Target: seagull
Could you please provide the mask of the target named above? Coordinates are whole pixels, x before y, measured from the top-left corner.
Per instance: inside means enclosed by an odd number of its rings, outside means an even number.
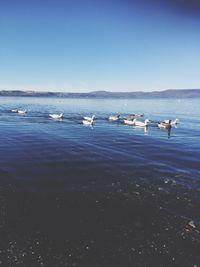
[[[132,114],[133,117],[144,117],[144,114],[142,113],[140,114]]]
[[[86,117],[88,116],[84,117],[84,120],[89,121],[93,121],[95,119],[95,115],[91,116],[93,117]]]
[[[64,117],[63,113],[59,113],[61,114],[49,114],[50,117],[54,119],[63,119]]]
[[[136,119],[135,124],[135,126],[140,127],[144,127],[148,126],[148,125],[150,121],[147,119],[146,118],[144,122],[138,121]]]
[[[16,112],[20,114],[24,114],[28,112],[27,111],[26,109],[24,110],[17,110]]]
[[[92,120],[92,118],[89,120],[86,119],[82,120],[82,123],[85,125],[93,125],[94,121],[94,117]]]
[[[171,120],[171,125],[175,125],[178,124],[179,119],[176,118],[175,120]],[[169,123],[169,120],[164,120],[164,123]]]
[[[136,119],[125,119],[124,122],[125,124],[130,125],[135,125]]]
[[[171,127],[171,120],[170,121],[169,119],[167,123],[163,122],[160,123],[159,121],[158,124],[157,124],[159,128],[171,129],[172,125]]]
[[[18,111],[18,109],[12,109],[11,112],[13,112],[17,113]]]
[[[111,121],[118,121],[120,119],[120,115],[115,115],[117,116],[109,116],[108,120],[109,119]]]

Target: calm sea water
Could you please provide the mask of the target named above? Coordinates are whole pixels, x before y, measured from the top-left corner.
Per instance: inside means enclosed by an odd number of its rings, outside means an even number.
[[[1,236],[0,265],[5,266],[124,266],[193,266],[200,264],[200,217],[199,213],[200,203],[200,99],[79,99],[0,97],[0,129],[1,133],[0,152],[0,232]],[[108,116],[117,113],[124,117],[132,113],[143,113],[151,122],[147,130],[124,125],[123,120],[118,123],[108,122]],[[157,128],[156,121],[178,118],[180,123],[169,132]],[[94,127],[87,127],[81,124],[83,116],[96,114],[97,119]],[[64,120],[56,121],[49,118],[49,113],[60,113],[64,113]],[[27,109],[27,114],[23,115],[11,112],[12,108]]]

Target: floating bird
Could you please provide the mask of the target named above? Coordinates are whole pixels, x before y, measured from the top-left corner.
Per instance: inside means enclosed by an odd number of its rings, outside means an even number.
[[[85,125],[93,125],[94,123],[94,119],[90,119],[92,120],[82,120],[82,123]]]
[[[17,113],[18,111],[18,109],[12,109],[11,112],[13,112]]]
[[[54,119],[63,119],[64,117],[63,113],[59,113],[61,114],[49,114],[50,117]]]
[[[136,120],[134,125],[138,127],[144,127],[148,126],[148,125],[150,121],[147,119],[146,118],[144,122],[138,121]]]
[[[115,115],[117,116],[109,116],[108,120],[109,119],[111,121],[118,121],[120,119],[120,115]]]
[[[142,113],[140,114],[133,114],[130,116],[137,117],[144,117],[144,114]]]
[[[95,115],[94,115],[91,117],[85,116],[82,121],[83,124],[86,125],[93,125],[94,123]]]
[[[17,110],[17,113],[22,114],[28,113],[27,112],[26,108],[25,110]]]
[[[179,119],[176,118],[175,120],[171,120],[171,126],[174,125],[178,124]],[[164,123],[169,123],[170,120],[164,120]]]
[[[128,118],[129,119],[125,119],[124,122],[125,124],[130,125],[135,125],[136,119],[132,119]]]
[[[169,120],[168,123],[162,122],[160,123],[159,121],[158,124],[157,124],[159,128],[171,129],[169,128],[173,127],[171,125],[171,120]]]
[[[88,116],[84,117],[84,120],[89,121],[93,121],[95,119],[95,115],[91,116],[93,117],[86,117]]]

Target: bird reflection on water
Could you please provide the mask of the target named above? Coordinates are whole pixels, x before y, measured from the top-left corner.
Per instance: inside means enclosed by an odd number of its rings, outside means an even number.
[[[171,127],[167,129],[168,134],[168,138],[172,137],[171,136]]]

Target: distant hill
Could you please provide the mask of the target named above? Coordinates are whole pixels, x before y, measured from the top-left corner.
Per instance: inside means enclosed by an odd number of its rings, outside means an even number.
[[[141,91],[131,92],[120,92],[98,91],[94,91],[86,93],[75,93],[53,92],[43,92],[34,91],[12,90],[1,90],[0,92],[0,96],[11,96],[40,97],[52,97],[73,98],[110,98],[156,98],[174,98],[172,97],[181,98],[189,98],[200,97],[200,89],[167,89],[169,90],[159,91],[145,92]]]

